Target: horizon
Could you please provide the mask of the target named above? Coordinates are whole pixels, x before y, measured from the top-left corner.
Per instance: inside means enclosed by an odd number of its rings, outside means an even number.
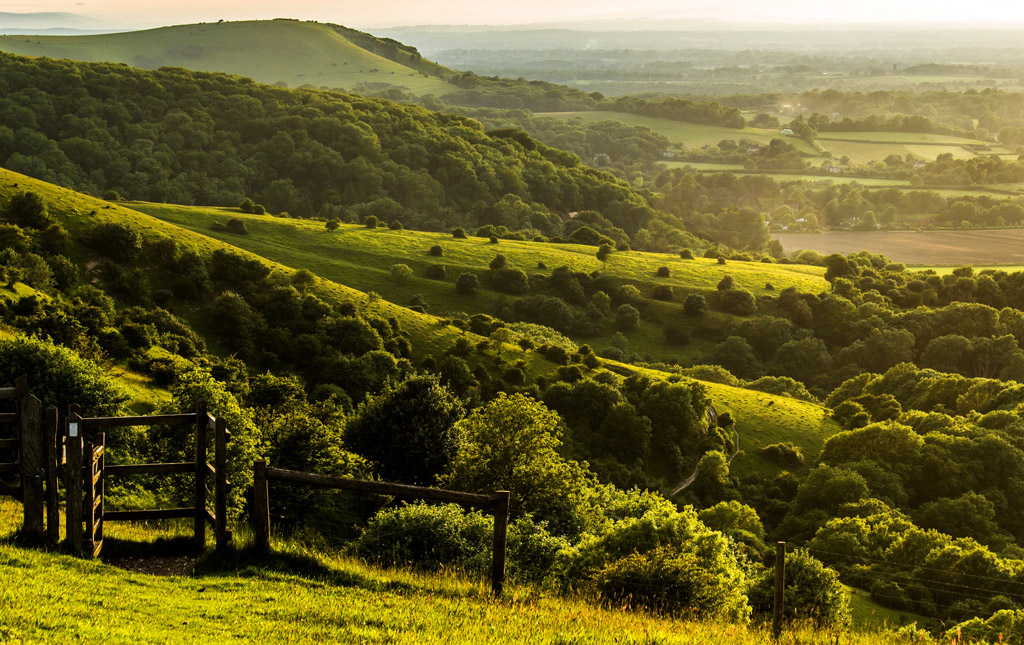
[[[704,28],[716,22],[726,29],[779,29],[836,28],[886,29],[953,28],[1014,30],[1024,28],[1024,6],[1002,0],[981,0],[968,7],[962,4],[937,6],[917,0],[901,4],[872,0],[852,6],[824,5],[803,0],[790,0],[768,6],[748,0],[736,0],[722,5],[693,0],[681,4],[667,0],[644,0],[629,11],[620,11],[617,0],[598,0],[584,4],[580,1],[554,5],[533,0],[510,7],[483,6],[463,0],[432,4],[409,0],[385,0],[372,4],[341,8],[325,0],[301,0],[288,6],[288,13],[282,15],[279,5],[257,0],[243,4],[233,1],[214,3],[186,0],[170,5],[163,2],[128,3],[123,0],[70,1],[66,0],[17,0],[5,6],[6,14],[29,14],[64,13],[102,23],[102,27],[145,28],[202,22],[258,20],[285,18],[335,23],[362,29],[384,29],[438,27],[482,28],[487,27],[512,28],[573,27],[600,29],[616,27],[622,30],[683,30],[687,21]],[[26,28],[45,28],[31,24]]]

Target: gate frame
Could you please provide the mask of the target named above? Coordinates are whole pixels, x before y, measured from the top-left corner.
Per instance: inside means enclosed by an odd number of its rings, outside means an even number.
[[[205,400],[199,400],[194,413],[116,417],[81,417],[79,405],[72,405],[64,424],[67,438],[67,534],[71,551],[97,557],[102,550],[103,524],[107,521],[141,521],[159,519],[192,518],[195,547],[200,551],[205,547],[207,521],[214,526],[217,550],[225,549],[233,537],[227,526],[226,498],[229,484],[226,478],[226,447],[230,433],[223,418],[210,416]],[[82,444],[85,431],[119,427],[170,425],[195,425],[195,459],[188,462],[106,465],[105,433],[100,433],[98,445]],[[106,478],[136,474],[170,474],[191,472],[194,476],[193,506],[183,508],[107,511],[103,500]],[[207,476],[214,478],[214,513],[207,509]],[[212,429],[214,436],[214,466],[207,462],[208,433]],[[84,540],[83,524],[87,522],[89,541]]]

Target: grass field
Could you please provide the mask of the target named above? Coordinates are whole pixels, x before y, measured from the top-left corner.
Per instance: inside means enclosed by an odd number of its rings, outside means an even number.
[[[734,643],[738,645],[767,645],[773,642],[766,628],[671,618],[597,604],[593,598],[554,596],[532,587],[509,586],[501,600],[489,596],[485,581],[446,573],[432,574],[376,568],[322,549],[314,549],[293,540],[275,540],[275,554],[262,558],[243,550],[219,556],[209,553],[197,563],[193,574],[164,576],[129,571],[98,560],[87,560],[16,546],[11,539],[21,505],[0,498],[0,642],[206,643],[219,642],[487,643],[662,644]],[[877,617],[895,613],[852,595],[853,632],[831,635],[800,626],[787,628],[779,643],[790,645],[837,640],[853,645],[903,643],[892,632],[880,631]],[[164,553],[184,531],[170,523],[109,524],[106,539],[136,553]]]
[[[841,140],[872,141],[882,143],[893,143],[916,144],[920,143],[933,144],[974,145],[986,145],[987,142],[968,138],[939,134],[907,132],[861,132],[825,131],[818,134],[817,140]]]
[[[823,149],[829,152],[837,159],[847,156],[853,164],[863,164],[875,161],[882,161],[890,155],[906,156],[912,154],[929,161],[934,161],[939,154],[951,153],[955,159],[967,159],[979,156],[959,145],[920,145],[900,143],[871,143],[848,141],[821,140],[819,144]]]
[[[832,231],[821,233],[773,233],[787,251],[810,249],[823,254],[838,253],[846,254],[863,250],[885,255],[896,261],[911,265],[1018,265],[1024,263],[1024,229],[991,229],[993,230],[931,231],[916,232],[902,231],[859,232],[855,231]]]
[[[815,156],[819,154],[812,146],[799,138],[781,135],[778,130],[770,129],[745,128],[741,130],[716,126],[680,122],[672,120],[631,114],[605,111],[584,111],[580,112],[564,112],[538,113],[538,116],[548,116],[566,119],[580,118],[590,122],[612,120],[620,121],[632,126],[645,126],[669,139],[672,144],[683,144],[689,147],[700,147],[704,145],[717,145],[722,139],[731,139],[737,141],[745,139],[761,144],[768,144],[773,139],[784,139],[799,151]]]
[[[196,24],[167,27],[143,31],[83,36],[0,36],[0,50],[22,55],[122,63],[138,67],[178,66],[193,70],[223,72],[250,77],[264,83],[284,82],[293,87],[309,84],[350,90],[361,83],[385,83],[406,88],[416,94],[443,94],[453,91],[454,87],[441,78],[431,76],[363,49],[323,24],[286,20]]]

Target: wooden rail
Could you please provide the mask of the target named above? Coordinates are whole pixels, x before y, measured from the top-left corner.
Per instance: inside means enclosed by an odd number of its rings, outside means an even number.
[[[353,490],[378,495],[385,495],[406,499],[445,503],[453,503],[486,511],[494,516],[494,527],[491,580],[493,593],[500,597],[504,585],[508,519],[510,495],[508,491],[498,491],[491,495],[487,495],[385,482],[379,482],[302,472],[269,467],[262,459],[253,462],[254,482],[254,505],[252,517],[256,547],[262,550],[270,550],[269,491],[268,481],[272,480],[335,489]]]

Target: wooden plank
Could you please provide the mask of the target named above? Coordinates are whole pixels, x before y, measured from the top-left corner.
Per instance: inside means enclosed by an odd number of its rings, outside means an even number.
[[[59,437],[57,408],[51,406],[46,408],[44,412],[43,428],[46,447],[46,520],[47,539],[50,545],[55,546],[59,543],[60,535],[58,483],[58,457],[60,453],[58,446]]]
[[[0,439],[0,449],[16,449],[18,445],[18,438],[8,438],[6,439]]]
[[[207,462],[204,466],[207,476],[216,477],[216,468],[212,465]]]
[[[195,516],[195,509],[190,508],[154,509],[122,510],[118,511],[105,511],[102,517],[104,521],[137,521],[150,520],[191,518]]]
[[[268,475],[266,461],[256,460],[253,465],[254,484],[252,517],[255,545],[258,550],[265,551],[269,550],[270,536],[269,514]]]
[[[207,416],[207,426],[208,430],[216,430],[217,418],[212,415],[208,413]]]
[[[208,523],[212,526],[216,528],[217,524],[217,519],[213,512],[212,513],[209,509],[205,509],[205,518]]]
[[[487,509],[494,507],[498,502],[495,496],[408,485],[370,481],[307,473],[282,469],[266,467],[267,479],[332,488],[355,490],[404,498],[409,498],[448,503]]]
[[[195,471],[195,464],[192,462],[174,462],[170,463],[140,464],[129,464],[107,465],[104,469],[105,473],[110,476],[120,476],[142,474],[158,474],[191,473]]]
[[[194,524],[194,537],[196,544],[196,548],[201,550],[205,547],[206,537],[206,471],[205,466],[207,462],[207,405],[205,400],[199,400],[196,405],[196,410],[193,418],[195,422],[195,456],[194,469],[195,473]]]
[[[494,508],[494,528],[492,548],[492,592],[496,597],[500,597],[502,593],[505,575],[505,567],[507,540],[507,532],[510,497],[509,491],[497,491],[495,495],[496,501]]]
[[[196,414],[175,414],[169,415],[130,416],[124,417],[101,417],[82,419],[88,429],[96,430],[117,427],[171,425],[183,425],[195,422]]]
[[[0,387],[0,399],[14,399],[18,398],[18,393],[16,387]]]
[[[14,412],[14,413],[9,412],[7,413],[0,413],[0,423],[14,423],[18,422],[18,413]]]
[[[9,483],[0,481],[0,495],[11,496],[20,501],[21,497],[21,489],[20,485],[11,484]]]
[[[227,527],[227,479],[226,456],[227,432],[226,421],[222,418],[217,418],[214,433],[214,458],[216,466],[213,473],[215,485],[214,496],[214,503],[216,520],[215,531],[216,548],[221,551],[226,549],[230,539]]]
[[[103,540],[99,540],[94,543],[92,554],[92,558],[98,558],[102,550]]]
[[[20,473],[20,464],[16,463],[0,463],[0,474],[13,473]]]
[[[66,429],[67,437],[66,442],[67,454],[65,479],[66,501],[66,526],[67,538],[73,553],[81,555],[83,551],[83,511],[82,506],[84,494],[82,477],[83,459],[82,449],[81,418],[74,410],[66,420]]]
[[[24,523],[22,535],[28,540],[42,542],[45,536],[44,525],[45,499],[44,489],[45,471],[45,447],[42,424],[42,405],[36,397],[30,395],[21,400],[21,424],[20,433],[22,441],[21,451],[21,476]]]

